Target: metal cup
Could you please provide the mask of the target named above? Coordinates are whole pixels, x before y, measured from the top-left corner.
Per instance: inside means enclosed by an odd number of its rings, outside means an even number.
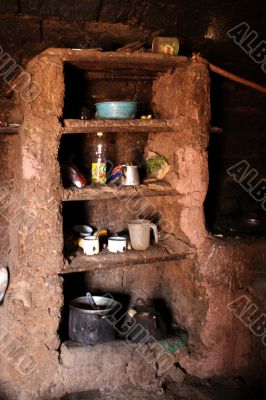
[[[138,171],[138,167],[136,166],[132,166],[127,165],[123,166],[123,174],[121,180],[121,185],[128,186],[132,185],[133,186],[138,186],[140,183]]]

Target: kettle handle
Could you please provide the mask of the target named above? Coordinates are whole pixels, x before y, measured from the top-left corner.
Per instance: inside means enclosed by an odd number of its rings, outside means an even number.
[[[145,304],[145,300],[142,298],[138,298],[136,301],[135,306],[144,306]]]
[[[125,180],[126,178],[127,166],[126,165],[122,165],[122,175],[124,178]]]
[[[154,223],[150,223],[150,226],[153,231],[155,239],[155,242],[158,243],[158,231],[157,227]]]

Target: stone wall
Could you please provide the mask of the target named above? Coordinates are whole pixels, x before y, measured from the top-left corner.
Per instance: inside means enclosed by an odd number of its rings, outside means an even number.
[[[139,0],[125,1],[76,0],[60,1],[50,0],[44,1],[22,0],[0,1],[0,45],[23,67],[28,60],[48,47],[78,47],[86,44],[90,47],[101,47],[105,50],[113,50],[129,42],[138,40],[146,42],[147,47],[151,46],[153,35],[178,36],[181,42],[181,54],[189,55],[194,51],[198,51],[211,62],[249,79],[263,84],[265,76],[259,64],[255,63],[247,54],[228,37],[227,31],[243,21],[258,33],[258,41],[263,39],[263,22],[260,17],[265,9],[265,3],[258,1],[255,6],[252,2],[224,2],[217,4],[211,0],[195,3],[191,1],[187,2]],[[212,96],[212,125],[221,126],[224,131],[222,135],[212,134],[210,146],[210,166],[212,170],[207,205],[210,225],[219,214],[228,214],[238,209],[237,200],[244,211],[260,211],[260,207],[227,176],[226,169],[238,161],[245,159],[264,177],[266,173],[263,161],[265,157],[262,147],[266,135],[264,123],[265,96],[259,93],[212,74],[213,85]],[[14,110],[14,100],[7,94],[9,86],[0,84],[0,120],[18,121],[20,117]]]
[[[82,54],[74,51],[55,49],[41,54],[30,62],[27,70],[32,76],[32,82],[41,86],[41,92],[32,102],[23,102],[23,125],[19,132],[18,153],[14,184],[16,188],[16,198],[21,208],[17,226],[9,225],[10,244],[9,265],[11,280],[5,301],[0,310],[2,322],[7,334],[1,340],[3,363],[6,367],[2,378],[7,382],[12,382],[12,387],[16,394],[12,394],[14,398],[43,398],[76,389],[69,374],[69,357],[64,345],[60,347],[60,341],[57,333],[60,325],[61,309],[64,304],[62,277],[58,274],[63,268],[63,222],[61,213],[60,184],[60,170],[58,160],[59,143],[62,130],[60,119],[63,111],[64,97],[64,78],[63,61],[69,60],[73,62],[81,56],[86,60],[92,54],[85,50]],[[172,174],[169,178],[170,185],[182,195],[183,204],[178,204],[179,196],[173,202],[165,196],[166,203],[157,202],[158,211],[175,222],[170,230],[165,230],[179,240],[181,235],[192,247],[199,246],[206,238],[202,213],[204,197],[207,189],[207,158],[204,152],[208,136],[209,106],[209,79],[206,67],[183,60],[185,66],[178,72],[167,74],[159,78],[154,86],[154,104],[160,116],[165,117],[170,113],[177,125],[171,139],[158,134],[165,143],[163,154],[172,163]],[[172,287],[173,293],[165,291],[162,295],[168,302],[177,316],[182,313],[183,317],[180,321],[188,325],[192,337],[199,334],[194,316],[188,324],[190,314],[179,309],[174,302],[176,288]],[[140,269],[127,276],[129,280],[125,285],[125,290],[140,293],[136,283],[140,280],[154,293],[156,289],[150,287],[148,276],[142,275]],[[82,389],[90,388],[95,381],[90,362],[84,371],[84,365],[75,365],[77,376],[86,373],[76,384]],[[128,375],[139,374],[143,364],[137,360],[130,367],[130,354],[125,353],[120,366],[127,366]],[[109,359],[104,361],[106,354],[100,354],[97,348],[90,361],[95,363],[94,357],[99,356],[103,361],[103,373],[111,360],[112,350],[109,354]],[[197,301],[190,304],[191,297],[184,288],[184,302],[190,309],[197,308]],[[169,272],[166,267],[165,286],[168,286],[169,276],[179,263],[169,263]],[[29,362],[27,373],[21,374],[21,361],[24,355]],[[191,182],[196,162],[198,173],[194,179],[198,195],[193,198],[194,186]],[[179,122],[176,107],[178,102],[186,117]],[[199,225],[199,233],[189,229],[185,221],[189,218],[194,226]],[[198,289],[193,287],[192,281],[181,285],[191,287],[196,298],[199,297]],[[148,148],[156,147],[156,134],[149,139]],[[179,137],[180,146],[169,145],[168,141]],[[142,380],[148,384],[151,371],[149,367]],[[108,283],[109,288],[115,287],[116,278],[112,275]],[[187,215],[179,220],[176,211],[177,207]],[[11,351],[7,341],[11,344],[18,340],[18,348]],[[185,90],[190,92],[184,105],[182,94]],[[163,104],[167,105],[166,110],[160,109],[161,99],[164,95]],[[194,165],[190,163],[191,151],[195,159]],[[154,277],[154,285],[159,279],[156,271]],[[22,348],[25,354],[17,353],[17,359],[13,357],[14,352],[22,352]],[[145,60],[146,55],[139,55],[139,61]],[[7,397],[12,393],[7,383]],[[177,99],[177,103],[170,101],[174,94]],[[188,132],[187,137],[179,135],[184,131]],[[115,56],[113,53],[109,58],[109,64]],[[194,268],[190,263],[186,269],[190,270]],[[157,376],[153,371],[153,383]],[[184,154],[178,155],[181,148]],[[73,351],[79,354],[79,348]],[[182,186],[183,180],[188,185]],[[202,220],[196,221],[199,215]],[[96,59],[102,56],[98,53]],[[187,161],[187,167],[182,166]]]
[[[194,251],[194,257],[186,260],[112,271],[98,271],[86,274],[85,283],[91,291],[111,291],[129,295],[134,299],[140,296],[147,298],[158,296],[163,299],[171,310],[174,321],[184,326],[189,334],[188,348],[174,352],[174,362],[170,377],[159,373],[158,369],[146,364],[132,349],[121,343],[121,354],[114,358],[118,344],[97,347],[92,349],[74,347],[70,348],[60,342],[58,331],[60,326],[61,310],[64,304],[63,279],[58,273],[63,267],[63,247],[59,165],[57,159],[61,129],[60,119],[63,108],[64,91],[62,59],[74,58],[74,53],[61,50],[51,50],[30,61],[28,70],[42,87],[42,92],[33,102],[24,104],[24,122],[15,147],[9,147],[9,151],[16,147],[16,174],[12,175],[16,196],[22,210],[18,218],[18,226],[9,225],[10,246],[9,263],[11,282],[5,301],[0,310],[3,329],[0,338],[1,361],[4,367],[1,378],[3,382],[1,389],[4,397],[21,400],[32,398],[45,399],[72,391],[94,389],[99,383],[102,387],[113,386],[125,382],[141,385],[145,388],[159,386],[167,379],[179,382],[179,364],[188,374],[203,378],[218,375],[233,375],[243,371],[251,373],[265,358],[261,342],[228,309],[227,304],[242,293],[249,295],[256,304],[264,306],[262,297],[256,297],[258,281],[253,279],[262,275],[264,270],[263,257],[264,243],[210,240],[204,226],[203,205],[208,183],[206,147],[208,140],[209,102],[209,78],[206,66],[186,62],[186,67],[173,73],[167,73],[156,80],[153,89],[154,106],[159,114],[164,117],[174,116],[177,126],[176,131],[151,135],[146,147],[163,155],[172,163],[172,172],[167,175],[168,183],[180,194],[173,200],[167,197],[154,201],[159,210],[175,224],[170,232],[176,240],[185,240]],[[109,365],[114,362],[119,379],[113,380]],[[27,223],[32,212],[36,226]],[[185,116],[180,123],[178,116],[181,109]],[[10,163],[9,175],[14,164]],[[104,378],[98,383],[99,374]],[[176,103],[170,100],[176,95]],[[188,96],[183,100],[184,90]],[[10,161],[11,153],[6,157]]]
[[[263,21],[260,17],[265,9],[265,2],[258,1],[255,6],[252,2],[236,2],[232,3],[225,1],[217,4],[211,0],[200,2],[186,1],[176,2],[172,0],[165,1],[139,0],[124,1],[92,0],[59,1],[51,0],[14,0],[10,1],[0,0],[0,46],[24,67],[27,61],[48,47],[78,47],[85,44],[91,47],[101,47],[105,50],[113,50],[129,42],[138,40],[146,42],[146,46],[150,48],[153,35],[178,36],[181,42],[181,54],[191,55],[192,51],[199,52],[211,62],[251,80],[261,83],[265,82],[265,76],[260,65],[255,63],[246,53],[229,38],[226,32],[244,20],[258,35],[258,40],[262,40],[264,30]],[[210,157],[211,177],[207,205],[210,225],[219,214],[228,214],[238,209],[237,200],[244,211],[260,211],[260,206],[256,203],[227,176],[226,169],[238,161],[246,159],[252,167],[257,169],[262,178],[266,175],[264,161],[265,155],[262,149],[266,134],[264,123],[265,96],[259,93],[212,74],[212,125],[222,127],[224,131],[222,135],[212,134],[210,146]],[[8,94],[9,87],[0,82],[0,120],[19,121],[21,117],[14,108],[14,98]]]

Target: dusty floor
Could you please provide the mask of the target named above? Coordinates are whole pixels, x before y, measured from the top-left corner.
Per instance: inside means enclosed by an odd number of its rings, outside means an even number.
[[[132,400],[174,400],[173,394],[160,394],[152,392],[145,391],[134,387],[129,387],[128,386],[112,391],[106,391],[101,393],[100,391],[89,391],[91,392],[77,394],[64,397],[62,400],[125,400],[123,399]]]
[[[264,400],[266,396],[265,386],[261,383],[255,384],[251,386],[247,386],[241,379],[230,379],[225,383],[215,383],[209,384],[206,382],[203,384],[196,383],[183,385],[178,387],[174,386],[165,391],[159,392],[149,392],[135,386],[126,386],[118,388],[114,390],[106,391],[102,392],[98,391],[93,391],[73,394],[64,396],[61,400],[247,400],[251,399],[256,400]]]

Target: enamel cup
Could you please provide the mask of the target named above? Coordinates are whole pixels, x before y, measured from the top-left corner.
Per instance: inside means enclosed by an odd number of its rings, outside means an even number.
[[[78,242],[79,248],[80,246],[83,250],[84,254],[89,255],[95,255],[99,253],[99,239],[98,237],[90,236],[86,236],[88,237],[79,238]]]
[[[108,239],[108,250],[113,253],[124,252],[126,251],[127,247],[127,238],[123,236],[114,236],[109,238]]]

